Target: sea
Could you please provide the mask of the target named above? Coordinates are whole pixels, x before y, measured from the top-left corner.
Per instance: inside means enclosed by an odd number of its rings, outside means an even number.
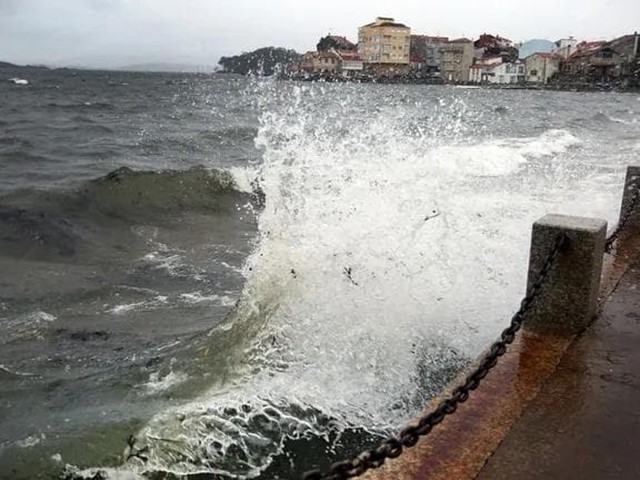
[[[293,479],[374,446],[413,418],[495,339],[517,308],[525,291],[531,224],[547,213],[605,218],[611,230],[617,222],[626,166],[638,163],[640,155],[640,97],[637,93],[504,90],[452,86],[308,83],[229,75],[55,70],[0,67],[0,479],[244,479]]]

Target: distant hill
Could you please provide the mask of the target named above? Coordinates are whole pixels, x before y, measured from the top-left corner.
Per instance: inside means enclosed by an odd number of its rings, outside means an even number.
[[[554,43],[548,40],[542,39],[535,39],[524,42],[519,49],[519,58],[523,59],[535,53],[548,53],[552,52],[555,45]]]
[[[162,63],[147,63],[143,64],[138,64],[122,66],[115,69],[116,70],[138,72],[174,72],[178,73],[182,72],[187,73],[210,73],[215,70],[213,66],[205,65],[184,64]]]
[[[19,65],[7,62],[0,61],[0,68],[26,69],[48,69],[51,68],[45,65]]]
[[[293,50],[274,47],[265,47],[251,52],[229,57],[222,57],[218,62],[225,73],[235,73],[244,75],[253,74],[269,76],[274,74],[280,65],[285,68],[292,63],[300,60],[302,56]]]

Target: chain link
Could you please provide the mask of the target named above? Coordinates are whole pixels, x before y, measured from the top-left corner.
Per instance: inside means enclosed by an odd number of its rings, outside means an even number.
[[[632,214],[637,203],[640,197],[640,178],[636,177],[635,180],[635,191],[616,227],[609,237],[606,239],[604,248],[606,253],[610,253],[613,245],[618,238],[620,233],[624,230],[627,223]],[[634,182],[632,182],[624,187],[627,188],[634,186]]]
[[[451,394],[437,405],[435,409],[421,417],[417,421],[401,430],[397,437],[391,437],[382,442],[377,448],[365,451],[358,455],[355,459],[334,463],[326,473],[315,469],[304,474],[303,480],[342,480],[358,476],[368,470],[380,467],[387,459],[396,458],[401,454],[404,448],[410,448],[418,442],[419,438],[427,435],[449,415],[454,413],[459,405],[467,401],[472,391],[478,388],[481,382],[498,362],[499,358],[505,354],[508,346],[514,341],[516,334],[522,326],[526,314],[531,308],[542,289],[554,265],[559,254],[567,244],[567,237],[561,233],[557,238],[553,247],[537,278],[521,302],[519,310],[514,314],[509,325],[501,334],[499,339],[492,345],[475,370],[467,376],[464,382],[453,390]]]

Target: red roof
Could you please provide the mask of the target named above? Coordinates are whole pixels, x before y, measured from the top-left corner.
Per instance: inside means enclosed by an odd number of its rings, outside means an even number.
[[[602,46],[607,42],[604,41],[594,41],[590,42],[582,42],[576,46],[578,49],[583,51],[586,50],[591,50],[596,49]]]
[[[340,57],[344,60],[351,61],[361,61],[361,59],[358,54],[357,50],[338,50],[337,52]]]
[[[410,57],[410,63],[424,63],[424,58],[420,56],[416,55],[414,55]]]
[[[567,61],[575,60],[589,55],[593,53],[597,50],[604,46],[607,43],[604,41],[594,41],[592,42],[582,42],[577,45],[578,50],[568,57]]]

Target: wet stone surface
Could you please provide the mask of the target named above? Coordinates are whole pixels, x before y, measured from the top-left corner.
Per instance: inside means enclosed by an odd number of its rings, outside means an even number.
[[[626,272],[616,290],[604,306],[598,321],[568,349],[557,369],[489,460],[477,478],[481,480],[520,479],[640,479],[640,441],[640,348],[640,258],[636,258],[634,265]]]

